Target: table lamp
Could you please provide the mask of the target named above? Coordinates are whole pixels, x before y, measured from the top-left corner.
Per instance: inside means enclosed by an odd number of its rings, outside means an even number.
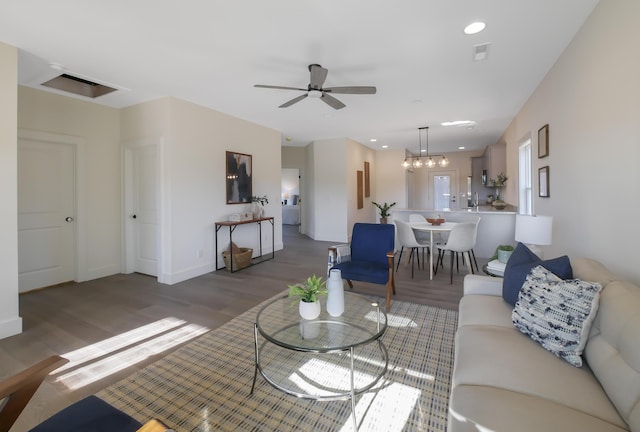
[[[550,245],[552,242],[552,222],[553,218],[550,216],[534,215],[516,215],[515,232],[515,240],[524,244],[534,253],[542,259],[543,252],[539,246],[544,245]]]

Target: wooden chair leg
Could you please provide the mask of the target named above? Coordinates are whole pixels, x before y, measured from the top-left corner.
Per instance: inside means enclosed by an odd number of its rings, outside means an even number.
[[[353,289],[353,284],[351,280],[347,279],[347,283],[348,283],[350,289]]]

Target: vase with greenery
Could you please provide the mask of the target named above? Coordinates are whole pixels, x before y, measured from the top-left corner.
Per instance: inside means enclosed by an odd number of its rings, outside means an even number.
[[[320,314],[320,309],[319,296],[327,294],[326,285],[326,281],[314,274],[314,275],[307,278],[304,282],[288,286],[289,290],[289,297],[299,298],[299,311],[302,318],[309,320],[316,319]]]
[[[494,178],[489,179],[488,186],[495,188],[496,192],[495,198],[492,202],[492,205],[497,208],[500,209],[504,208],[506,205],[502,198],[501,190],[506,184],[508,177],[502,172],[498,174],[497,179],[492,179]]]
[[[264,217],[264,205],[269,203],[268,199],[266,195],[262,196],[251,196],[251,211],[253,214],[254,218]]]
[[[387,222],[387,218],[388,218],[390,214],[389,212],[390,208],[396,205],[396,201],[390,204],[386,203],[382,204],[382,205],[375,202],[371,203],[379,209],[380,219],[380,223],[382,224],[386,224]]]

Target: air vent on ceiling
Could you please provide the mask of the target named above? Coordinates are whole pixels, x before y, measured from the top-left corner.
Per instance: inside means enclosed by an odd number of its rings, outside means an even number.
[[[482,61],[487,60],[489,52],[490,43],[484,43],[486,44],[475,45],[473,48],[473,61]]]
[[[91,98],[95,98],[112,92],[117,90],[117,89],[104,85],[85,79],[67,74],[62,74],[41,84],[44,86]]]

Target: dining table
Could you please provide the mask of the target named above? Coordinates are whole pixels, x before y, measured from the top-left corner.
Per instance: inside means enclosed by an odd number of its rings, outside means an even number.
[[[434,272],[433,260],[434,248],[434,232],[439,233],[446,232],[450,232],[457,223],[455,222],[444,222],[438,225],[435,225],[428,222],[408,222],[412,229],[416,231],[430,232],[430,252],[429,256],[430,262],[429,268],[430,272],[430,280],[434,279],[433,278]]]

